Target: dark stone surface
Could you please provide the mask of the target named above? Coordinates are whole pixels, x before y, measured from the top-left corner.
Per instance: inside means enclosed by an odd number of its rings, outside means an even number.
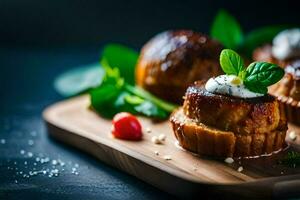
[[[119,42],[138,49],[151,37],[159,32],[169,29],[187,28],[208,33],[211,21],[219,8],[225,8],[237,17],[246,31],[263,25],[285,23],[300,24],[298,1],[263,1],[259,0],[243,1],[239,0],[227,1],[206,1],[178,0],[170,1],[132,0],[128,1],[114,0],[101,1],[97,0],[45,0],[41,1],[33,0],[22,1],[16,0],[0,0],[0,7],[0,152],[0,199],[148,199],[162,199],[173,198],[167,194],[135,178],[114,169],[81,152],[54,141],[48,137],[41,116],[42,110],[48,105],[62,99],[53,89],[52,85],[54,77],[66,70],[81,65],[93,63],[98,60],[101,45],[108,42]],[[62,166],[55,165],[59,170],[59,177],[48,177],[52,169],[52,159],[59,159],[66,164]],[[42,172],[35,176],[25,177],[34,167]],[[45,159],[49,157],[50,162],[45,163],[37,162],[36,157]],[[42,170],[51,170],[43,175]],[[22,155],[21,150],[26,151]]]

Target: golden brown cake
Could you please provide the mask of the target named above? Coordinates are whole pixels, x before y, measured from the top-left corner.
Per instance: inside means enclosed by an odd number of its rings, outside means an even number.
[[[222,73],[219,62],[219,55],[222,49],[222,45],[218,42],[209,38],[208,36],[188,30],[177,30],[164,32],[156,36],[147,43],[145,45],[142,49],[136,68],[136,83],[140,86],[157,96],[171,102],[178,103],[182,103],[184,94],[188,86],[197,80],[201,80],[208,79],[209,77],[218,75]]]
[[[288,121],[298,125],[300,125],[300,60],[296,61],[295,61],[289,65],[285,68],[285,72],[286,72],[282,80],[273,86],[271,87],[270,92],[272,95],[276,96],[279,101],[283,106],[285,110]]]
[[[188,88],[185,97],[183,107],[174,112],[170,119],[176,137],[180,145],[184,148],[198,154],[222,157],[241,157],[256,156],[264,154],[269,154],[285,147],[285,138],[287,127],[285,115],[283,110],[278,101],[274,97],[267,95],[260,97],[247,99],[211,93],[206,90],[203,82],[194,82],[196,83]]]

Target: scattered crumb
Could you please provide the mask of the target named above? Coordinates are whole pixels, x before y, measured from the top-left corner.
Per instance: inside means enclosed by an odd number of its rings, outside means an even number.
[[[295,141],[297,137],[296,133],[293,131],[292,130],[289,134],[289,138],[293,141]]]
[[[160,134],[158,137],[158,139],[161,141],[159,142],[164,142],[166,138],[166,135],[164,134]]]
[[[170,155],[165,155],[163,158],[166,160],[172,160],[172,159]]]
[[[232,164],[234,161],[234,159],[230,157],[228,157],[223,161],[228,164]]]
[[[146,130],[147,133],[151,133],[152,131],[150,127],[147,127]]]
[[[238,172],[242,172],[243,171],[243,167],[241,165],[237,170]]]
[[[165,134],[161,134],[158,136],[152,136],[151,141],[156,144],[163,144],[164,140],[165,142],[166,136]]]
[[[158,151],[153,152],[156,153],[154,154],[158,156],[159,154],[159,152]]]
[[[281,170],[280,174],[284,174],[283,170],[282,172]]]
[[[153,136],[151,139],[151,141],[155,144],[161,144],[161,142],[158,138],[157,136]]]

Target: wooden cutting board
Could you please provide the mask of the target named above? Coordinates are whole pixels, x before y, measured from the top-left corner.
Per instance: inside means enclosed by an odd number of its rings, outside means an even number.
[[[295,196],[300,195],[300,167],[297,168],[289,167],[278,164],[279,159],[292,149],[297,149],[300,142],[300,135],[289,149],[271,156],[252,159],[235,160],[234,164],[228,164],[221,160],[216,160],[211,158],[195,155],[182,149],[177,144],[168,121],[162,122],[154,122],[147,118],[140,118],[144,131],[143,140],[138,142],[128,141],[116,139],[111,136],[111,121],[102,118],[88,108],[89,104],[89,97],[85,95],[54,104],[46,109],[43,114],[50,135],[58,140],[76,147],[91,154],[106,163],[128,173],[165,191],[180,197],[222,197],[265,198]],[[157,145],[150,141],[153,135],[165,134],[167,138],[164,144]],[[300,133],[300,128],[290,125],[289,131],[293,130]],[[172,160],[166,160],[164,156],[170,156]],[[239,172],[237,169],[242,166],[244,171]],[[149,128],[151,132],[145,130]]]

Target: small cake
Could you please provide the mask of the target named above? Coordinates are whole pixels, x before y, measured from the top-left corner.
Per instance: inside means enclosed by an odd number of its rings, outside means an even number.
[[[257,61],[263,61],[267,62],[274,63],[282,67],[289,65],[297,60],[300,60],[300,29],[296,28],[295,29],[291,29],[285,30],[279,33],[273,40],[273,41],[272,45],[268,44],[265,45],[256,49],[253,53],[253,59]]]
[[[267,93],[267,87],[273,84],[281,79],[284,73],[280,67],[269,63],[253,63],[246,69],[243,65],[242,59],[232,50],[223,50],[220,56],[221,67],[226,74],[210,78],[207,82],[199,81],[188,87],[185,96],[183,106],[174,112],[170,118],[174,133],[178,141],[179,145],[188,150],[198,154],[221,157],[245,157],[258,156],[264,154],[269,154],[282,149],[286,146],[285,139],[287,128],[285,113],[277,99]]]
[[[270,94],[274,95],[281,103],[284,107],[288,121],[293,123],[297,125],[300,125],[300,60],[293,62],[285,68],[285,74],[281,81],[278,82],[278,83],[271,87]]]
[[[176,31],[167,31],[157,35],[147,43],[145,45],[142,49],[136,68],[136,84],[161,98],[174,103],[182,103],[184,94],[188,86],[198,79],[208,79],[209,77],[218,75],[222,73],[220,69],[218,58],[223,46],[216,41],[203,34],[194,32],[189,30],[178,30]]]

